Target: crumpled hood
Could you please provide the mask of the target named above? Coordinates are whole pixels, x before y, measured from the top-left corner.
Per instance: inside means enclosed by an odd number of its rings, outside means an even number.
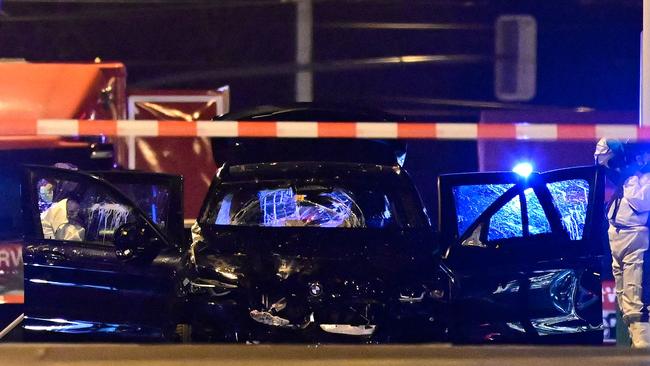
[[[203,229],[204,242],[196,246],[194,251],[197,274],[203,283],[217,286],[219,290],[214,292],[221,302],[231,298],[248,310],[255,321],[270,325],[300,329],[310,323],[368,325],[375,324],[393,304],[401,303],[404,296],[421,298],[431,290],[427,285],[434,279],[438,261],[431,231],[413,231],[373,229],[287,228],[221,227],[217,230]]]
[[[388,282],[410,282],[416,279],[429,280],[437,265],[436,249],[431,232],[416,230],[411,231],[376,229],[284,228],[220,227],[216,229],[202,229],[205,243],[195,249],[196,263],[200,277],[216,276],[221,281],[237,283],[248,288],[300,279],[300,281],[361,281],[365,283]]]

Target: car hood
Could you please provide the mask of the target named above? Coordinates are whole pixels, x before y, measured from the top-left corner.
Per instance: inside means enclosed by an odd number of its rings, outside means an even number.
[[[351,256],[379,257],[389,255],[396,255],[406,257],[431,257],[436,251],[436,247],[431,230],[427,228],[419,229],[409,229],[329,228],[305,227],[274,227],[226,226],[213,226],[206,228],[202,227],[202,234],[207,245],[224,253],[272,253],[310,257],[339,259]]]
[[[385,279],[390,275],[391,281],[408,282],[415,277],[426,278],[435,270],[437,263],[437,253],[431,230],[342,229],[322,228],[292,228],[220,227],[214,226],[203,230],[205,242],[195,249],[195,261],[200,277],[211,277],[217,275],[219,279],[227,282],[229,278],[241,280],[245,278],[256,283],[283,280],[295,277],[323,278],[334,275],[339,278],[362,279]]]

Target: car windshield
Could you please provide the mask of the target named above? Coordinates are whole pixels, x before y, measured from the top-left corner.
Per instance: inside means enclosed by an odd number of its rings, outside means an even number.
[[[260,184],[225,184],[213,198],[205,217],[207,222],[214,225],[277,227],[365,228],[409,227],[417,226],[419,219],[408,212],[408,207],[413,199],[403,192],[397,192],[371,187],[302,183],[285,183],[269,182]]]

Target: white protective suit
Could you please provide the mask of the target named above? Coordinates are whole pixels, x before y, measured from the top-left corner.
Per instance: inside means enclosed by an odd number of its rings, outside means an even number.
[[[647,224],[650,211],[650,174],[638,174],[627,178],[623,184],[622,189],[609,208],[608,213],[609,224],[608,235],[613,260],[612,267],[615,280],[618,305],[622,312],[624,321],[628,326],[633,348],[650,348],[650,325],[648,315],[650,304],[650,269],[644,268],[650,265],[650,257],[646,262],[650,240],[649,230]],[[600,141],[596,151],[596,161],[602,163],[602,154],[599,161],[599,151],[601,147]]]
[[[70,221],[68,217],[68,199],[64,199],[53,204],[45,211],[41,215],[41,223],[43,231],[43,235],[45,239],[50,239],[76,241],[83,241],[85,234],[85,229],[79,225]]]
[[[45,211],[41,213],[41,223],[43,231],[43,235],[45,239],[55,239],[55,232],[60,226],[68,223],[67,212],[67,199],[63,199],[59,201],[54,203]]]

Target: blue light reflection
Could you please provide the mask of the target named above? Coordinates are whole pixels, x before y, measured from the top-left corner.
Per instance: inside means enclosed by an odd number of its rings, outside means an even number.
[[[458,233],[461,236],[482,213],[503,194],[515,184],[488,184],[486,185],[471,185],[457,186],[453,188],[457,219]]]
[[[517,195],[500,209],[490,218],[488,236],[488,241],[504,239],[516,237],[523,237],[523,230],[521,206],[519,195]]]
[[[551,232],[550,224],[547,217],[537,196],[532,188],[527,188],[524,192],[526,198],[528,219],[529,219],[528,227],[530,235],[537,235]]]
[[[548,183],[546,184],[553,198],[553,202],[561,217],[562,224],[569,234],[571,240],[582,240],[588,206],[589,188],[589,183],[585,180],[579,179],[570,180]]]

